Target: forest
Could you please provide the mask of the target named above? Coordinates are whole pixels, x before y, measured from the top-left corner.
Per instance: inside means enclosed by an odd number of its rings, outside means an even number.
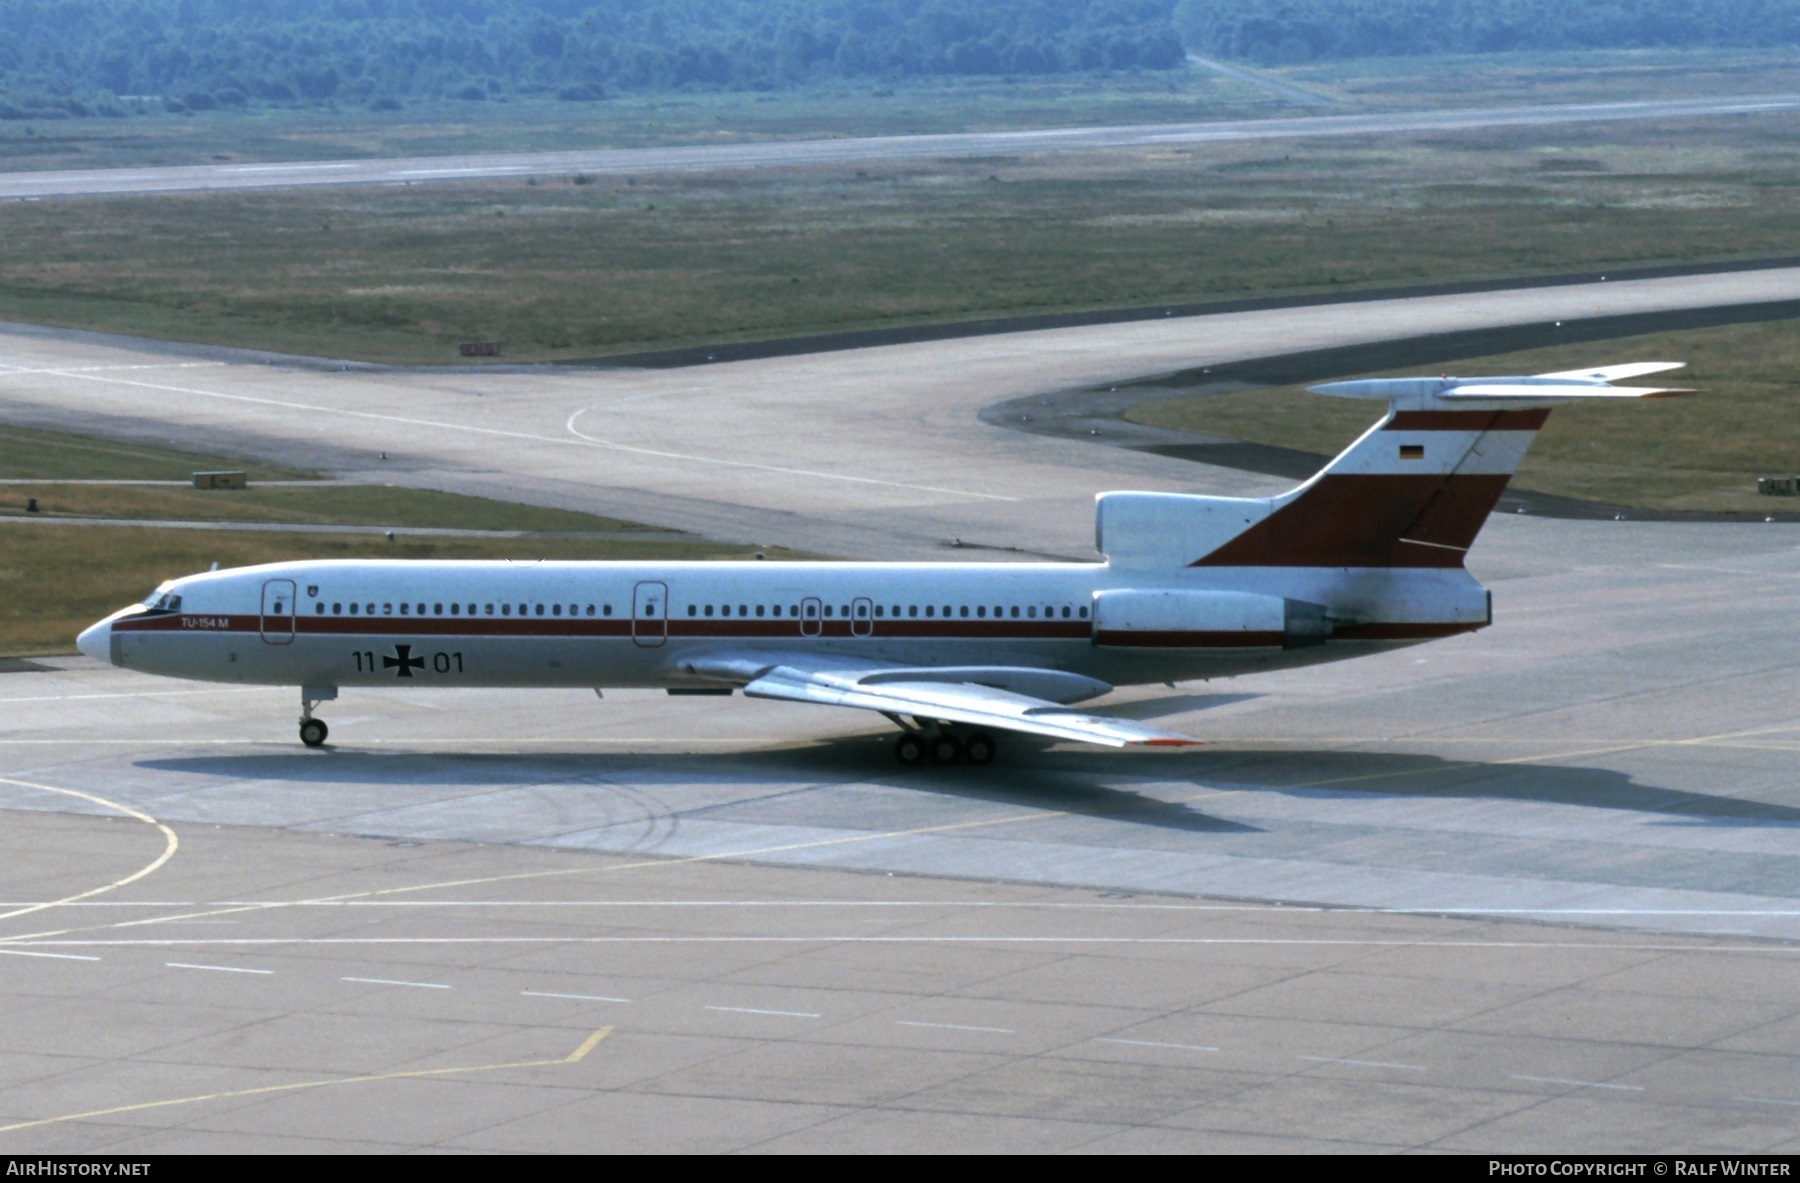
[[[693,90],[771,90],[832,78],[887,80],[943,75],[1039,75],[1098,70],[1162,70],[1181,66],[1184,52],[1170,22],[1170,0],[261,0],[0,0],[0,115],[122,115],[145,106],[173,111],[344,101],[384,108],[414,99],[484,101],[534,96],[587,102],[622,93]]]
[[[1762,47],[1800,44],[1800,0],[1179,0],[1172,17],[1185,45],[1194,52],[1263,65],[1293,65],[1319,60],[1447,54],[1479,54],[1607,49]]]
[[[658,91],[780,90],[827,80],[867,80],[874,86],[936,76],[1025,76],[1180,69],[1188,52],[1264,65],[1287,65],[1342,58],[1617,48],[1800,45],[1800,0],[798,0],[203,0],[0,0],[0,118],[46,119],[319,104],[396,109],[414,102],[484,102],[531,98],[580,102]]]

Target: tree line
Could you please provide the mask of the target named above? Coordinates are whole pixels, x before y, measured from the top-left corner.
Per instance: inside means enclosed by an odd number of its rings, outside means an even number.
[[[397,107],[414,100],[482,101],[534,96],[587,102],[626,92],[780,89],[828,79],[894,80],[949,75],[1038,76],[1105,70],[1166,70],[1181,67],[1187,51],[1272,66],[1353,57],[1631,47],[1800,45],[1800,0],[256,0],[0,0],[0,119],[321,103]]]
[[[517,96],[551,96],[577,102],[636,91],[778,89],[829,78],[901,79],[942,75],[1045,75],[1098,70],[1164,70],[1182,65],[1184,53],[1170,19],[1174,0],[258,0],[0,0],[0,93],[11,113],[121,114],[147,105],[174,110],[343,101],[389,107],[413,99],[486,100]]]
[[[1266,65],[1298,64],[1318,60],[1435,54],[1474,54],[1607,48],[1756,47],[1800,44],[1800,0],[1179,0],[1173,20],[1187,47],[1198,53]]]

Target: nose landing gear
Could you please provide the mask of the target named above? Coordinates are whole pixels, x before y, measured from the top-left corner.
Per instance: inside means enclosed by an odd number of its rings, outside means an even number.
[[[301,690],[301,713],[299,721],[299,736],[302,743],[309,748],[317,748],[324,744],[329,734],[328,726],[324,721],[313,716],[312,708],[319,703],[337,698],[335,688],[306,687]]]

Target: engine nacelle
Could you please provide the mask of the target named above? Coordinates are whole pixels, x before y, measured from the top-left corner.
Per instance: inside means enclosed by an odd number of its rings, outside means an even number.
[[[1322,643],[1331,633],[1325,606],[1283,597],[1224,590],[1146,590],[1124,589],[1096,593],[1094,643],[1103,646],[1176,648],[1299,648]]]

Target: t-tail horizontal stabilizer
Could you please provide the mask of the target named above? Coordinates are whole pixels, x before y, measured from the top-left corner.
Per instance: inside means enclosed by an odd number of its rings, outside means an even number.
[[[1578,371],[1555,372],[1529,376],[1461,378],[1446,375],[1435,378],[1366,379],[1328,383],[1307,387],[1309,391],[1330,396],[1388,401],[1395,409],[1427,409],[1434,405],[1450,405],[1462,410],[1490,403],[1514,409],[1524,406],[1549,408],[1583,398],[1623,398],[1632,399],[1678,397],[1694,393],[1686,388],[1642,387],[1615,387],[1609,383],[1683,367],[1681,362],[1638,362]]]

